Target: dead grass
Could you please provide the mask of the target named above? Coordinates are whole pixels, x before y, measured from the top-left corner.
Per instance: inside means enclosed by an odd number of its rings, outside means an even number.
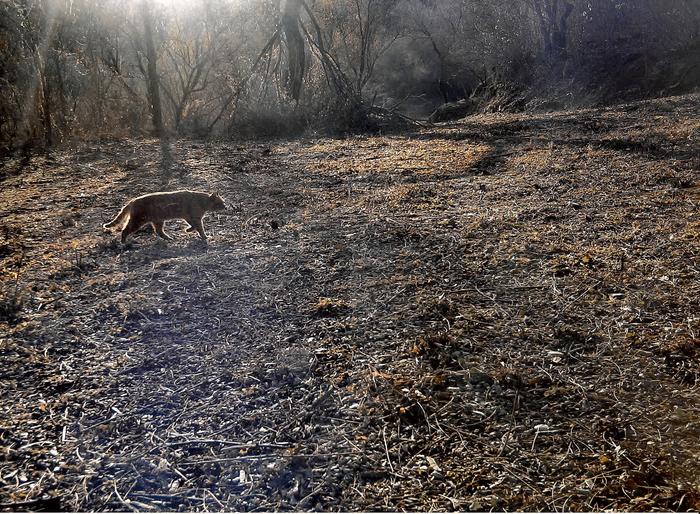
[[[6,177],[0,190],[0,283],[3,291],[17,291],[21,307],[5,292],[15,318],[0,317],[0,346],[6,370],[0,402],[0,436],[7,460],[0,467],[1,506],[6,509],[93,510],[585,510],[684,511],[700,507],[698,409],[700,311],[697,95],[591,110],[535,115],[485,115],[400,136],[288,141],[268,145],[178,142],[172,147],[175,167],[170,178],[159,175],[159,146],[154,140],[93,143],[32,160]],[[176,240],[166,244],[144,230],[125,248],[99,228],[129,198],[146,192],[185,187],[218,191],[237,209],[206,218],[211,244],[204,246],[174,222],[169,230]]]

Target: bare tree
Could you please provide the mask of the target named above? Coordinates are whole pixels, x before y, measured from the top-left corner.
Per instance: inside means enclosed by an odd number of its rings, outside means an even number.
[[[306,59],[304,39],[300,27],[300,18],[303,2],[303,0],[282,0],[281,21],[282,28],[286,42],[286,46],[288,54],[288,67],[287,88],[292,98],[298,101],[300,96],[303,77],[306,67]]]
[[[543,43],[543,50],[545,58],[550,61],[559,62],[565,58],[567,50],[567,44],[568,22],[574,8],[573,0],[530,0],[531,5],[538,19]]]
[[[352,85],[356,94],[361,96],[364,89],[372,78],[379,59],[394,43],[401,34],[401,25],[391,23],[391,16],[398,2],[394,0],[353,0],[347,3],[328,3],[323,6],[322,16],[327,23],[326,32],[328,40],[328,51],[336,56],[336,60],[343,69],[345,74],[352,78]]]
[[[156,136],[160,138],[165,136],[160,95],[159,79],[157,69],[157,57],[155,49],[153,34],[153,24],[152,11],[149,0],[142,0],[141,7],[141,12],[143,17],[144,37],[147,59],[147,77],[149,104]]]
[[[416,37],[427,41],[432,51],[437,69],[437,87],[444,102],[449,101],[451,90],[457,88],[452,82],[451,61],[455,59],[455,54],[458,46],[467,38],[464,30],[465,18],[465,6],[462,0],[438,2],[416,2],[409,5],[410,27]]]

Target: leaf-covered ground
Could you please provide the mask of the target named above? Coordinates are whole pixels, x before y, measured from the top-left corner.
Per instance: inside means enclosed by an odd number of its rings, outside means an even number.
[[[255,143],[172,142],[170,176],[161,173],[161,148],[155,141],[104,141],[6,162],[0,172],[0,350],[2,357],[0,404],[0,508],[15,510],[505,510],[699,510],[700,506],[700,121],[698,95],[600,109],[532,115],[487,115],[400,135]],[[182,188],[219,191],[233,208],[206,217],[211,242],[206,247],[174,221],[167,228],[176,240],[165,243],[144,229],[124,248],[100,229],[130,197],[153,191]]]

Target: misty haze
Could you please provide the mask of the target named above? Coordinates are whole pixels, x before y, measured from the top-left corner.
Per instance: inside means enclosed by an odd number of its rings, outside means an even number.
[[[698,511],[700,498],[700,0],[1,0],[0,13],[0,511],[187,511]]]

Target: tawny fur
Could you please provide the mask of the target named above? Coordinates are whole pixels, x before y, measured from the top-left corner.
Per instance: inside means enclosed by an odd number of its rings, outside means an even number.
[[[103,225],[105,230],[115,227],[122,228],[121,235],[121,243],[125,242],[128,236],[147,223],[152,225],[157,235],[166,240],[172,239],[163,229],[165,220],[176,219],[184,219],[190,226],[187,230],[188,232],[197,231],[202,239],[206,242],[207,238],[204,228],[202,218],[207,212],[226,209],[224,201],[218,194],[184,190],[169,192],[160,192],[144,195],[131,200],[126,204],[112,221]]]

